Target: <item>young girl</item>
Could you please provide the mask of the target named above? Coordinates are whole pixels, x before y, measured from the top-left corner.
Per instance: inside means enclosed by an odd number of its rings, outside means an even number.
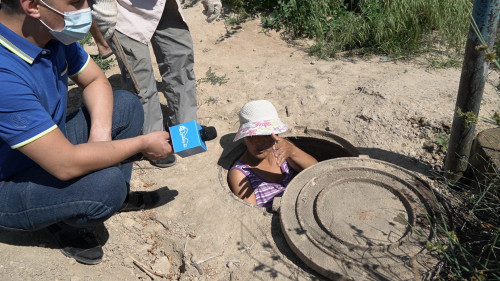
[[[274,106],[267,100],[257,100],[248,103],[243,106],[239,113],[240,127],[234,141],[244,138],[247,149],[230,170],[228,176],[228,183],[233,193],[246,202],[266,208],[272,205],[273,198],[283,193],[287,185],[297,173],[318,162],[315,158],[306,153],[287,140],[280,137],[276,134],[287,132],[288,128],[280,119]]]

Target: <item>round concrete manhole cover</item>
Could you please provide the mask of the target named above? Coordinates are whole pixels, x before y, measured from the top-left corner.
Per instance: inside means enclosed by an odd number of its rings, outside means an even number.
[[[433,272],[438,259],[426,251],[426,241],[432,241],[434,233],[433,216],[432,205],[434,201],[430,188],[425,182],[411,173],[397,166],[378,160],[359,158],[339,158],[325,161],[305,170],[292,180],[282,198],[279,210],[282,230],[288,243],[294,252],[307,264],[316,271],[333,280],[418,280],[427,279]]]

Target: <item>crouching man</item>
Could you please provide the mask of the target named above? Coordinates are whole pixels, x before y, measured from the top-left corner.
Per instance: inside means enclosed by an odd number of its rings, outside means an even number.
[[[126,91],[113,92],[106,76],[77,42],[85,36],[92,23],[91,13],[86,0],[1,0],[0,13],[0,228],[23,230],[46,229],[48,234],[56,240],[64,254],[86,264],[97,264],[102,260],[103,252],[95,234],[91,230],[105,221],[124,206],[131,211],[129,201],[133,201],[139,209],[144,198],[131,197],[129,191],[132,163],[119,165],[121,161],[139,153],[152,160],[164,158],[172,153],[168,133],[160,131],[140,136],[143,123],[142,106],[138,98]],[[83,91],[84,107],[67,117],[67,96],[68,78],[72,79]]]

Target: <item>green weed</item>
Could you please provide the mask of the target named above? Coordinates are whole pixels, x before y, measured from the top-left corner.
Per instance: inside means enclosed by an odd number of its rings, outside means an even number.
[[[248,18],[248,16],[239,14],[237,15],[232,17],[228,17],[225,21],[226,24],[230,26],[236,26],[241,24],[245,22]]]
[[[472,179],[451,183],[444,177],[438,174],[438,180],[444,185],[449,187],[448,198],[453,197],[453,200],[449,200],[440,195],[436,199],[444,204],[436,204],[436,217],[426,214],[430,226],[435,222],[437,228],[432,228],[433,238],[426,243],[426,250],[441,257],[444,262],[439,276],[433,280],[447,281],[452,280],[460,281],[465,280],[485,281],[494,280],[500,280],[500,246],[499,242],[500,234],[500,184],[500,171],[497,171],[494,176],[497,180],[490,180],[488,184],[481,184],[477,179]],[[411,226],[418,235],[422,235],[415,226]],[[452,217],[446,217],[447,213]]]
[[[478,120],[478,116],[473,112],[464,112],[459,108],[457,111],[458,116],[459,116],[464,119],[465,124],[467,127],[471,127],[477,124]]]
[[[82,38],[79,42],[81,46],[87,45],[92,46],[96,44],[94,42],[92,36],[90,32],[88,32],[83,39]]]
[[[210,96],[205,102],[205,104],[211,105],[216,104],[220,101],[220,97],[216,97]]]
[[[500,126],[500,114],[497,112],[495,112],[492,117],[492,119],[495,125],[496,124],[498,126]]]
[[[448,56],[447,57],[439,59],[440,58],[431,58],[428,60],[429,64],[432,68],[440,69],[453,68],[457,68],[461,66],[461,61],[456,56],[452,57]]]
[[[100,68],[104,71],[105,71],[111,68],[113,64],[114,60],[113,58],[105,59],[104,59],[99,55],[95,57],[93,57],[93,59]],[[79,41],[80,46],[84,46],[86,45],[91,46],[95,45],[95,43],[90,32],[88,32],[83,39]]]
[[[437,144],[439,151],[445,153],[448,151],[448,147],[449,143],[450,135],[447,134],[443,132],[440,132],[436,138],[435,141],[436,145]]]
[[[104,71],[108,70],[109,69],[113,66],[114,59],[112,58],[104,59],[99,55],[93,58],[93,59],[100,68]]]
[[[205,78],[201,78],[197,80],[197,84],[205,83],[208,82],[214,85],[218,84],[219,86],[228,82],[229,78],[226,78],[226,74],[222,75],[224,76],[220,76],[216,75],[212,70],[210,66],[206,73],[206,77]]]

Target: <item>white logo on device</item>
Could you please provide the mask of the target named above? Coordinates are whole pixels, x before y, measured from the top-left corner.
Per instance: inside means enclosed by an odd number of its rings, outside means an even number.
[[[186,148],[188,144],[188,138],[186,138],[186,136],[188,132],[188,128],[184,126],[180,126],[179,129],[179,133],[181,136],[182,143],[184,148]]]

